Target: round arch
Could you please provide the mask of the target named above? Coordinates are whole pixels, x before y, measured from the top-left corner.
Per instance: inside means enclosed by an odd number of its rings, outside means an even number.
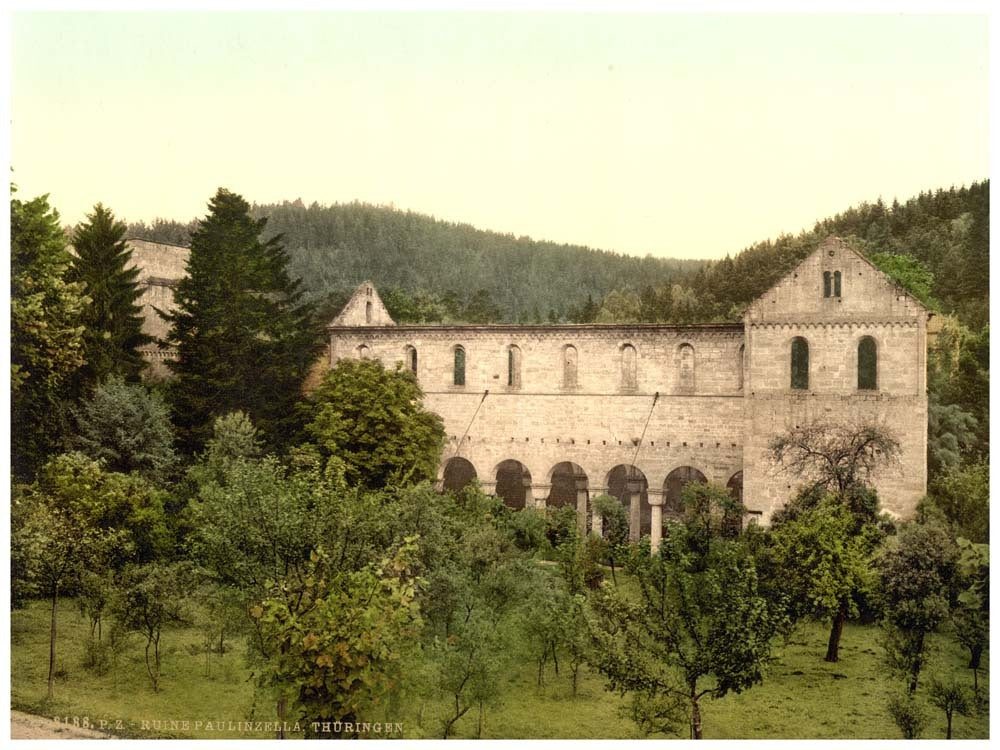
[[[477,479],[477,473],[473,464],[463,457],[453,457],[447,461],[444,467],[442,488],[446,491],[459,491]]]
[[[682,515],[684,511],[684,507],[682,499],[682,490],[690,482],[708,483],[705,475],[696,468],[689,466],[682,466],[674,469],[668,474],[664,482],[664,511],[667,515],[676,517]]]
[[[588,478],[584,470],[578,465],[572,462],[564,461],[553,466],[549,473],[550,492],[546,503],[546,507],[577,507],[580,491],[587,491],[589,487]]]
[[[530,491],[532,480],[530,472],[524,464],[514,459],[508,459],[498,464],[495,470],[496,487],[495,494],[502,499],[505,505],[515,510],[519,510],[525,507],[530,496]]]

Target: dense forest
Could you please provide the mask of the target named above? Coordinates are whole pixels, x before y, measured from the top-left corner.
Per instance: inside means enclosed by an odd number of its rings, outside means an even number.
[[[371,279],[405,321],[466,320],[473,322],[589,322],[598,318],[609,321],[678,322],[735,320],[742,309],[802,259],[818,242],[831,233],[849,239],[862,251],[911,255],[922,263],[933,276],[932,294],[944,313],[952,313],[973,330],[988,323],[989,223],[989,180],[965,187],[928,191],[906,201],[864,203],[817,222],[811,230],[761,241],[717,262],[637,257],[486,231],[392,208],[356,203],[328,206],[297,201],[251,207],[254,218],[267,218],[266,239],[281,233],[289,256],[291,275],[301,277],[309,298],[327,301],[322,311],[334,310],[361,281]],[[156,221],[152,225],[129,223],[128,235],[186,245],[197,222]]]
[[[302,279],[310,299],[330,299],[329,309],[341,304],[360,282],[371,279],[381,291],[398,290],[406,294],[423,293],[440,302],[443,317],[480,320],[487,317],[506,322],[538,322],[571,318],[575,307],[590,297],[598,300],[611,290],[638,282],[661,284],[674,281],[704,265],[702,261],[636,257],[476,229],[470,225],[451,223],[420,214],[360,203],[326,206],[298,201],[252,206],[252,216],[268,220],[265,239],[281,234],[290,258],[290,272]],[[129,224],[129,235],[184,245],[195,222],[185,224],[159,220],[152,225]]]

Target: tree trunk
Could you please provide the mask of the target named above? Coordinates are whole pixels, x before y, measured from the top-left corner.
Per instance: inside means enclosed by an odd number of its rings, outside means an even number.
[[[54,584],[52,590],[52,602],[51,613],[50,636],[50,644],[49,663],[47,701],[53,700],[54,680],[55,658],[55,649],[57,629],[57,625],[56,621],[57,615],[58,584]]]
[[[947,723],[947,728],[946,739],[952,739],[952,721],[953,715],[951,711],[946,711]]]
[[[914,656],[911,665],[911,672],[908,690],[909,695],[913,695],[917,689],[919,673],[922,667],[922,656],[923,650],[924,634],[920,633],[916,638],[916,644],[913,652]]]
[[[844,623],[846,619],[846,608],[842,605],[835,616],[832,621],[827,652],[824,660],[827,662],[837,662],[839,657],[839,644],[841,637]]]
[[[539,657],[538,662],[537,687],[541,687],[543,684],[543,671],[545,662],[547,658],[547,647]]]
[[[978,688],[978,668],[973,668],[974,680],[974,693],[978,696],[979,689]]]
[[[691,731],[692,739],[698,740],[702,739],[702,725],[697,695],[692,687],[691,694]]]
[[[559,674],[559,667],[557,655],[556,650],[556,645],[554,641],[551,644],[551,650],[552,656],[554,663],[554,668],[557,678]]]
[[[479,711],[477,733],[477,739],[482,739],[483,730],[484,724],[484,706],[483,701],[479,701]]]
[[[453,726],[468,710],[468,706],[460,709],[459,697],[455,696],[455,715],[450,719],[449,719],[444,728],[443,739],[447,739],[450,735]]]
[[[276,708],[278,717],[278,728],[276,734],[276,739],[285,739],[284,724],[287,702],[287,697],[283,693],[278,699]]]
[[[970,669],[977,670],[980,666],[983,649],[983,645],[978,645],[970,648],[971,656],[969,666]]]
[[[577,696],[578,682],[578,678],[579,664],[578,664],[572,668],[572,693],[575,698]]]
[[[219,652],[220,656],[224,654],[224,628],[220,629],[219,646]]]

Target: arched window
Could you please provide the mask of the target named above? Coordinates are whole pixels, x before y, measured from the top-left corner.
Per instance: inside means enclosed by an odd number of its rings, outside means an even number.
[[[693,347],[687,343],[683,343],[678,350],[678,391],[682,393],[693,393],[695,389],[695,353]]]
[[[513,388],[519,388],[521,385],[521,350],[515,345],[508,346],[508,367],[507,386]]]
[[[415,376],[417,375],[418,358],[416,349],[412,346],[406,346],[406,362],[408,367]]]
[[[571,345],[566,345],[563,350],[563,387],[569,389],[576,388],[578,383],[577,376],[578,369],[577,360],[577,351],[575,347]]]
[[[636,355],[636,349],[630,344],[625,344],[622,348],[621,360],[622,382],[622,388],[628,390],[634,390],[637,386]]]
[[[465,386],[465,381],[466,357],[464,348],[460,346],[456,346],[454,353],[453,384],[457,386]]]
[[[792,340],[791,351],[791,388],[807,390],[809,387],[809,349],[807,341],[801,337],[796,337]]]
[[[833,288],[833,297],[841,297],[841,271],[834,271]]]
[[[367,359],[370,354],[369,346],[361,344],[363,345],[358,346],[357,351],[359,359]]]
[[[738,350],[737,375],[737,390],[743,390],[744,386],[745,347],[746,346],[741,344]]]
[[[832,291],[831,276],[831,272],[827,271],[823,271],[823,294],[824,298],[830,298]]]
[[[877,348],[875,340],[869,336],[865,336],[859,341],[857,354],[858,358],[858,382],[857,386],[859,390],[877,390]]]
[[[372,314],[373,306],[371,301],[367,301],[365,307],[365,319],[366,323],[372,323]]]

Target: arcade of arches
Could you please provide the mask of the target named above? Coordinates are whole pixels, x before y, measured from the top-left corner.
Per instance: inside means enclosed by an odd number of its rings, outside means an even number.
[[[674,469],[658,484],[652,484],[640,468],[630,464],[618,464],[595,482],[578,464],[566,461],[555,464],[548,473],[547,481],[541,483],[534,481],[528,467],[516,459],[506,459],[482,474],[467,458],[456,456],[445,461],[439,489],[455,492],[476,481],[483,490],[502,499],[505,505],[513,509],[573,507],[577,512],[578,527],[581,532],[602,533],[600,516],[593,515],[592,499],[604,493],[616,499],[623,505],[629,521],[629,539],[635,541],[648,535],[654,547],[662,537],[663,521],[679,518],[683,512],[682,491],[689,482],[707,483],[708,479],[702,471],[692,466],[681,466]],[[736,470],[729,476],[726,486],[733,496],[742,502],[743,494],[743,472]]]

